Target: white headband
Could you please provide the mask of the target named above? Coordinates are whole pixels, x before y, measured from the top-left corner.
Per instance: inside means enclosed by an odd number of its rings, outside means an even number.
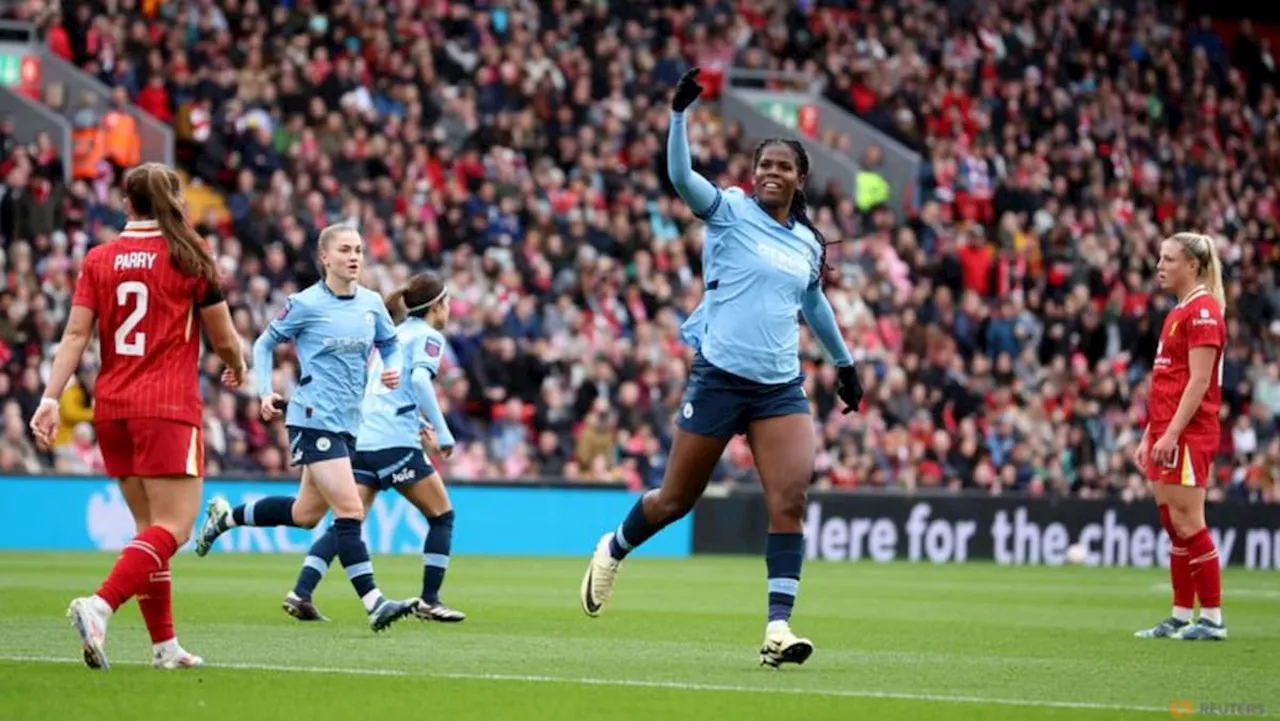
[[[442,287],[442,288],[438,295],[429,301],[419,305],[407,308],[408,312],[415,312],[429,307],[435,304],[444,298],[447,293],[447,287]]]

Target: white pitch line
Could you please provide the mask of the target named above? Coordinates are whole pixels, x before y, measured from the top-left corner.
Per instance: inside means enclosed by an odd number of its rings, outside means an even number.
[[[208,669],[254,670],[299,673],[402,677],[422,677],[446,679],[646,688],[706,692],[787,694],[806,696],[899,700],[908,701],[965,704],[987,704],[1020,707],[1160,713],[1168,714],[1168,707],[1082,702],[978,697],[969,696],[842,689],[767,687],[646,680],[483,673],[413,672],[391,669],[321,667],[231,662],[212,665]],[[16,655],[0,655],[0,661],[67,664],[84,663],[78,659],[47,656]],[[121,665],[149,665],[141,662],[115,662]],[[176,673],[192,673],[196,671],[179,671]]]

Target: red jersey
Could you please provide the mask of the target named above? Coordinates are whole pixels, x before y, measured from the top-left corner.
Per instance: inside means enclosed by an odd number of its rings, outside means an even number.
[[[95,422],[137,418],[162,418],[201,426],[203,407],[198,386],[200,330],[195,308],[222,300],[219,288],[209,288],[203,279],[185,275],[171,262],[167,242],[154,221],[130,221],[117,240],[94,248],[86,256],[76,286],[73,303],[96,313],[102,367],[95,387]]]
[[[1215,370],[1211,375],[1209,387],[1201,403],[1183,433],[1183,437],[1212,445],[1216,450],[1220,437],[1219,411],[1222,401],[1221,380],[1226,334],[1225,321],[1221,310],[1213,296],[1200,287],[1173,309],[1165,319],[1152,373],[1149,415],[1149,434],[1153,442],[1160,437],[1175,415],[1190,378],[1189,353],[1192,348],[1209,347],[1216,349]]]

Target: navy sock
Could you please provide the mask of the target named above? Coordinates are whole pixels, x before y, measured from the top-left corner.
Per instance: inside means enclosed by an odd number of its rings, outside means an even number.
[[[354,518],[338,518],[332,523],[336,538],[338,556],[356,592],[361,598],[367,610],[371,611],[377,604],[379,597],[367,548],[361,536],[361,521]]]
[[[423,550],[423,584],[421,597],[424,601],[435,603],[439,601],[439,592],[449,565],[449,559],[455,514],[452,510],[435,517],[428,517],[429,529],[424,541]]]
[[[235,526],[267,527],[284,526],[296,526],[292,517],[292,509],[295,499],[291,497],[267,497],[234,508],[231,515]]]
[[[796,600],[804,553],[804,537],[802,533],[769,533],[766,542],[766,562],[768,578],[768,621],[789,621]]]
[[[622,560],[631,552],[661,530],[666,524],[656,525],[649,522],[643,512],[643,496],[636,503],[614,533],[609,545],[610,553],[615,560]]]
[[[294,593],[301,598],[310,599],[315,589],[326,573],[332,561],[338,554],[338,541],[335,529],[331,524],[328,530],[313,543],[305,560],[294,588]]]

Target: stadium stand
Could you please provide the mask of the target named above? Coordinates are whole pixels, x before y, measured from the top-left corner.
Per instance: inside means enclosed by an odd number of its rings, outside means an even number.
[[[1226,265],[1231,313],[1222,450],[1212,496],[1275,502],[1280,464],[1280,293],[1275,286],[1280,220],[1280,107],[1271,44],[1245,23],[1227,44],[1210,24],[1162,7],[1021,0],[945,5],[926,0],[857,3],[857,10],[749,0],[690,3],[456,2],[392,3],[120,0],[111,16],[90,1],[51,15],[20,8],[14,17],[39,23],[50,47],[175,128],[178,155],[201,199],[194,219],[220,259],[239,331],[251,341],[291,292],[317,280],[311,254],[319,228],[341,220],[358,224],[369,245],[368,286],[386,292],[418,269],[443,267],[451,276],[454,316],[442,403],[461,446],[441,468],[453,478],[510,479],[549,476],[643,487],[660,483],[671,420],[689,363],[676,328],[700,297],[701,227],[669,190],[663,173],[667,91],[690,63],[803,72],[825,81],[824,96],[924,156],[912,202],[891,196],[871,151],[863,155],[857,199],[814,189],[815,220],[832,239],[828,293],[862,366],[869,395],[862,413],[843,416],[836,408],[834,371],[806,338],[806,385],[823,441],[817,484],[1137,499],[1148,492],[1129,460],[1146,412],[1143,384],[1168,299],[1151,292],[1157,241],[1178,228],[1213,232]],[[68,303],[77,260],[123,221],[114,153],[99,172],[64,185],[48,154],[14,144],[1,130],[0,234],[0,395],[5,396],[0,470],[98,470],[90,427],[92,371],[67,393],[63,447],[41,459],[23,431]],[[213,472],[285,473],[282,430],[257,421],[257,400],[218,389],[209,357],[207,424]],[[707,104],[691,124],[698,168],[723,185],[750,186],[751,140]],[[749,481],[750,448],[734,442],[716,475],[723,482]],[[846,138],[824,137],[831,153],[850,153]],[[279,383],[287,388],[295,369],[282,357]]]

